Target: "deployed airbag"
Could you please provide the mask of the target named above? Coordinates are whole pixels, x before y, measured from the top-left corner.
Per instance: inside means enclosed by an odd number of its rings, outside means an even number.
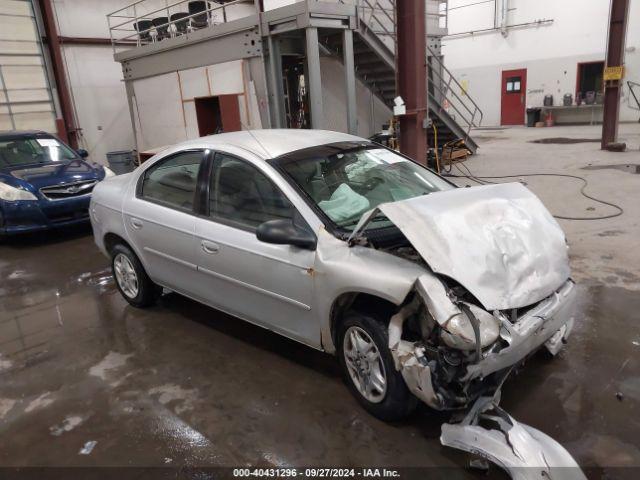
[[[332,194],[329,200],[319,201],[318,205],[329,218],[338,224],[350,218],[359,218],[363,213],[369,209],[370,203],[367,198],[357,193],[346,183],[342,183]]]

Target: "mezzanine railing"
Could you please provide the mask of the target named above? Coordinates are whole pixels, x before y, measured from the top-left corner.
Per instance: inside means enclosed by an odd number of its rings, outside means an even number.
[[[115,53],[117,46],[133,47],[160,42],[166,39],[175,37],[255,13],[255,8],[253,0],[235,0],[222,3],[195,0],[182,0],[169,4],[162,0],[139,0],[107,15],[111,41]]]

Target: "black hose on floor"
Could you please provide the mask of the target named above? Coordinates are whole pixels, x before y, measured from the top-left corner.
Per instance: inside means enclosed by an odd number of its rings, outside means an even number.
[[[599,199],[589,195],[585,192],[588,182],[585,178],[577,175],[549,173],[538,173],[515,175],[489,176],[475,176],[463,162],[459,162],[469,174],[464,173],[457,163],[452,163],[463,175],[445,174],[444,176],[459,178],[467,178],[481,185],[494,184],[500,183],[486,180],[484,179],[499,179],[540,176],[544,176],[563,177],[577,179],[583,182],[580,192],[584,197],[598,203],[612,207],[618,210],[615,214],[593,217],[578,217],[553,215],[555,218],[569,220],[600,220],[618,217],[624,213],[623,208],[616,204]]]

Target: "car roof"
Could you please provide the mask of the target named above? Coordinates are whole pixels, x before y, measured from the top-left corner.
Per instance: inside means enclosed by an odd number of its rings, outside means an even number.
[[[8,131],[0,131],[0,140],[5,139],[31,138],[38,136],[48,136],[52,137],[52,135],[46,132],[39,130],[10,130]]]
[[[262,129],[260,130],[248,130],[217,134],[187,141],[174,146],[177,147],[188,147],[195,144],[201,145],[206,143],[211,149],[221,148],[225,146],[234,146],[248,151],[263,159],[270,159],[299,150],[316,146],[340,142],[369,142],[363,138],[339,132],[323,130],[297,129]]]

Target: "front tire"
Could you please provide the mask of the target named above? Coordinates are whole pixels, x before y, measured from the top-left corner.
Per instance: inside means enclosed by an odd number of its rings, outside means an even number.
[[[338,331],[338,357],[346,381],[352,393],[363,407],[374,416],[384,421],[395,421],[405,418],[413,412],[417,405],[417,399],[408,389],[401,374],[396,370],[391,353],[388,347],[388,337],[387,328],[384,322],[367,314],[355,312],[347,315]]]
[[[153,283],[147,274],[138,258],[126,245],[118,244],[112,248],[112,272],[118,289],[127,302],[136,307],[143,308],[153,305],[160,295],[161,291],[160,287]]]

